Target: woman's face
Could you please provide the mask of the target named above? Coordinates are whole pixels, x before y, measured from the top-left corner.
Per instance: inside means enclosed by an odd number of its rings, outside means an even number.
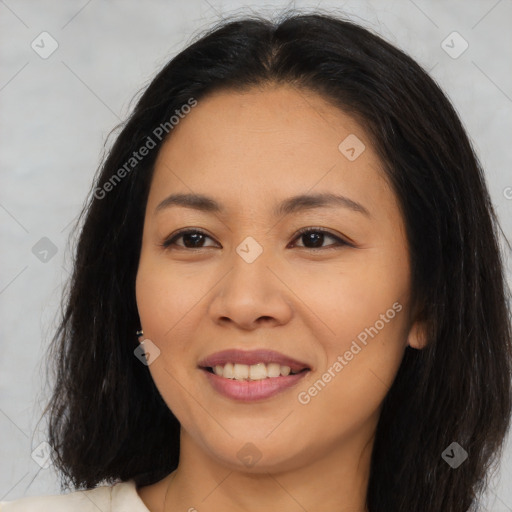
[[[403,220],[394,194],[385,179],[382,165],[363,127],[314,93],[285,86],[239,92],[220,91],[202,100],[175,127],[159,153],[148,199],[136,288],[138,309],[150,359],[149,370],[162,397],[178,419],[192,444],[207,456],[230,467],[255,471],[277,470],[301,466],[348,449],[356,451],[371,439],[379,416],[380,406],[395,376],[407,344],[420,348],[410,309],[410,268]],[[267,376],[286,372],[286,356],[300,363],[295,370],[307,368],[296,376]],[[176,194],[204,196],[205,200],[183,202],[169,197]],[[205,362],[210,355],[227,350],[240,351]],[[245,359],[243,354],[254,350],[275,351]],[[200,367],[216,364],[222,377]],[[174,236],[185,227],[193,233]],[[297,233],[307,227],[310,233]]]

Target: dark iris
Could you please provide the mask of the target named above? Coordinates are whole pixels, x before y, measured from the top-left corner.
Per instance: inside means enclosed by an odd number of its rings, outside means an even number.
[[[210,238],[206,234],[196,231],[190,231],[188,232],[183,232],[163,244],[164,247],[168,247],[174,244],[174,241],[181,238],[183,241],[183,247],[186,249],[203,248],[204,244],[205,238]],[[328,233],[325,233],[321,230],[312,230],[308,231],[305,231],[294,240],[301,239],[304,248],[309,248],[313,249],[320,248],[324,248],[324,241],[325,236],[335,239],[337,238]],[[338,239],[336,245],[343,245],[343,243]]]
[[[318,247],[322,247],[323,243],[324,234],[319,232],[311,232],[301,235],[304,246],[308,247],[307,242],[305,241],[308,240],[313,243],[313,245],[309,247],[313,247],[314,248]]]
[[[190,248],[190,247],[194,248],[201,247],[200,242],[201,242],[205,235],[204,235],[200,233],[187,233],[182,235],[183,242],[184,246]],[[189,239],[192,241],[192,245],[190,246],[187,245],[187,239]]]

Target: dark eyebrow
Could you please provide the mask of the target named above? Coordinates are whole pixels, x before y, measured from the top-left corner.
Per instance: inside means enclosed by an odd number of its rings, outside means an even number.
[[[316,194],[304,194],[291,197],[285,200],[276,207],[274,211],[274,216],[280,216],[289,215],[298,211],[302,210],[333,206],[340,206],[356,212],[362,213],[366,216],[371,217],[369,211],[361,204],[345,196],[331,193],[318,193]]]
[[[363,205],[344,196],[330,193],[318,193],[316,194],[304,194],[291,197],[278,204],[273,212],[274,216],[278,217],[292,214],[302,210],[333,206],[341,206],[356,212],[362,213],[366,216],[371,217],[370,213]],[[207,212],[218,213],[222,213],[226,210],[217,201],[210,197],[200,194],[188,193],[190,194],[171,194],[159,203],[155,210],[155,213],[172,206],[180,206]]]
[[[179,206],[209,212],[220,213],[224,210],[217,201],[205,195],[189,193],[190,194],[172,194],[167,197],[158,204],[155,210],[155,213],[172,206]]]

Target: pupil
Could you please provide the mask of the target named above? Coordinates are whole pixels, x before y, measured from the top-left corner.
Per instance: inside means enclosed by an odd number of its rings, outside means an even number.
[[[323,237],[323,233],[319,233],[311,232],[313,233],[308,233],[303,235],[303,237],[309,237],[309,241],[313,243],[313,247],[321,247],[322,245]],[[304,239],[303,238],[303,242],[306,247],[307,245]]]
[[[185,247],[189,247],[186,241],[192,239],[192,247],[198,247],[201,245],[195,242],[201,242],[201,237],[203,237],[203,235],[199,233],[193,234],[188,233],[190,234],[187,234],[183,235],[183,240]]]

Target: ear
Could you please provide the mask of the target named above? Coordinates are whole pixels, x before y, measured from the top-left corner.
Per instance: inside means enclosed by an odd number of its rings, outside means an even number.
[[[407,338],[407,345],[411,346],[412,348],[420,350],[426,347],[427,343],[426,326],[425,322],[416,319],[413,323],[409,331]]]

